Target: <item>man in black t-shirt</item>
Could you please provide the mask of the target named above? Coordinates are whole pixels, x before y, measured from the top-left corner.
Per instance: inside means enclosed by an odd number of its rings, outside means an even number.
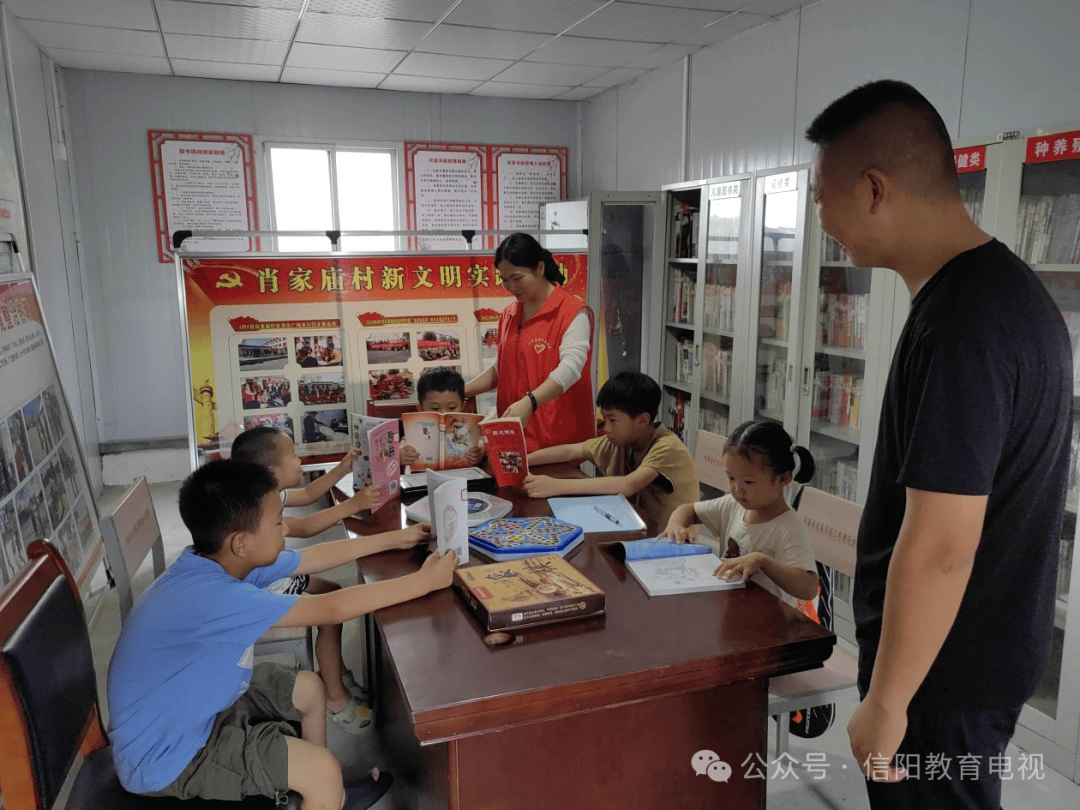
[[[1004,752],[1020,711],[1043,675],[1053,624],[1056,577],[1071,433],[1071,346],[1063,319],[1041,283],[1020,259],[974,224],[960,200],[948,131],[938,113],[918,91],[902,82],[880,81],[860,87],[827,107],[806,131],[816,150],[812,190],[823,228],[845,247],[854,265],[890,267],[900,275],[914,298],[888,375],[868,496],[858,539],[854,599],[861,701],[848,727],[853,754],[866,775],[872,808],[999,808]]]

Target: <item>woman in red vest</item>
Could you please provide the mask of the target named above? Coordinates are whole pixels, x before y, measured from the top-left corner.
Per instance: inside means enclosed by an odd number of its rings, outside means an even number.
[[[498,358],[493,366],[466,384],[466,398],[497,387],[497,409],[502,417],[520,417],[524,424],[527,449],[531,452],[544,447],[584,441],[597,435],[591,380],[593,318],[587,304],[562,289],[565,278],[553,256],[528,234],[516,233],[506,237],[495,252],[494,262],[505,289],[517,299],[501,313],[498,328]]]

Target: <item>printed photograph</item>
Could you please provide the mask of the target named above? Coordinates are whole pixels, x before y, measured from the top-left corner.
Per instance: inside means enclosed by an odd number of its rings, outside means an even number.
[[[60,524],[68,510],[68,497],[64,482],[62,468],[54,456],[42,469],[41,473],[44,492],[51,524],[56,527]]]
[[[26,557],[19,530],[14,503],[10,500],[0,510],[0,587],[10,581],[26,561]]]
[[[15,461],[15,451],[11,441],[10,431],[7,422],[3,420],[0,424],[0,500],[12,492],[19,483],[19,478]]]
[[[303,444],[330,443],[338,443],[349,439],[349,429],[347,411],[334,409],[336,410],[305,411],[302,421],[302,440]]]
[[[24,549],[35,539],[49,537],[51,531],[45,499],[39,475],[35,473],[23,486],[18,492],[15,498],[16,508]]]
[[[58,451],[58,456],[70,500],[74,501],[79,493],[79,476],[74,445],[69,435],[62,442]]]
[[[497,358],[498,350],[497,341],[498,335],[498,331],[497,327],[489,327],[481,326],[481,333],[480,341],[481,349],[481,360],[493,360]]]
[[[428,362],[447,360],[459,360],[461,355],[460,350],[460,341],[456,333],[450,332],[433,332],[429,331],[419,333],[417,343],[418,350],[421,360]]]
[[[303,336],[294,338],[295,359],[297,364],[305,368],[332,366],[342,365],[343,357],[341,350],[342,342],[340,336],[330,335],[322,336]]]
[[[369,375],[369,386],[371,400],[405,400],[412,399],[414,395],[414,378],[412,372],[407,369],[386,369],[382,370],[370,370]]]
[[[25,430],[21,412],[16,410],[7,421],[13,450],[13,456],[19,481],[24,481],[34,467]]]
[[[84,499],[80,497],[73,508],[72,517],[73,525],[76,531],[79,544],[84,551],[89,547],[92,542],[96,540],[93,521]]]
[[[409,332],[402,333],[373,333],[366,338],[366,344],[367,364],[372,365],[390,363],[399,363],[407,361],[411,356],[411,341]]]
[[[268,414],[266,415],[257,415],[245,416],[243,420],[243,426],[245,430],[253,427],[262,426],[274,427],[283,430],[288,433],[291,437],[295,437],[293,421],[287,414]]]
[[[75,527],[74,515],[66,521],[55,534],[54,544],[58,547],[73,572],[78,572],[84,556]]]
[[[42,401],[50,431],[50,444],[54,447],[59,443],[63,436],[65,423],[60,400],[57,393],[57,386],[55,382],[48,385],[42,394]]]
[[[262,338],[246,338],[239,343],[238,350],[239,367],[243,370],[283,370],[288,362],[287,338],[283,337],[266,337]]]
[[[336,373],[301,375],[298,382],[298,390],[300,401],[306,405],[321,405],[341,403],[346,403],[346,390],[344,372]]]
[[[289,379],[274,377],[249,377],[241,379],[241,390],[242,406],[244,410],[253,410],[286,407],[292,399]]]
[[[31,452],[35,466],[39,464],[52,449],[48,427],[41,396],[37,396],[22,408],[22,415]]]
[[[524,471],[524,459],[521,453],[510,451],[503,451],[498,453],[500,465],[505,472],[512,474],[520,473]]]

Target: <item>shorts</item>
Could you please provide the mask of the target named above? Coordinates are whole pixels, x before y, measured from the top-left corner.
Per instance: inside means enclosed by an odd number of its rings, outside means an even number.
[[[208,740],[177,778],[169,786],[147,795],[176,797],[182,799],[198,798],[236,802],[250,795],[277,797],[288,791],[288,752],[286,738],[299,736],[296,729],[289,721],[299,723],[301,718],[292,698],[297,672],[290,667],[271,663],[255,664],[249,688],[234,704],[217,715]]]
[[[306,574],[287,577],[277,580],[266,587],[265,590],[275,593],[287,595],[300,595],[306,591],[310,582],[310,576]]]

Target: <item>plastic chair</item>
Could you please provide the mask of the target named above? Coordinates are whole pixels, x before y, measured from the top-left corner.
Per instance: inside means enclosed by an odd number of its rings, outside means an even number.
[[[120,784],[98,706],[96,677],[87,625],[77,585],[58,551],[47,541],[35,540],[28,549],[29,561],[0,594],[0,785],[6,810],[51,810],[71,772],[78,769],[66,805],[69,810],[274,810],[274,798],[251,797],[239,802],[153,798],[127,792]],[[289,808],[299,809],[299,794],[290,793]]]
[[[160,529],[148,484],[145,478],[139,478],[125,493],[114,510],[100,521],[108,568],[119,595],[121,623],[125,621],[133,605],[132,578],[141,565],[148,552],[152,552],[154,577],[160,576],[164,569],[164,551]],[[255,644],[255,655],[292,654],[297,666],[312,670],[314,666],[312,627],[272,628]]]

